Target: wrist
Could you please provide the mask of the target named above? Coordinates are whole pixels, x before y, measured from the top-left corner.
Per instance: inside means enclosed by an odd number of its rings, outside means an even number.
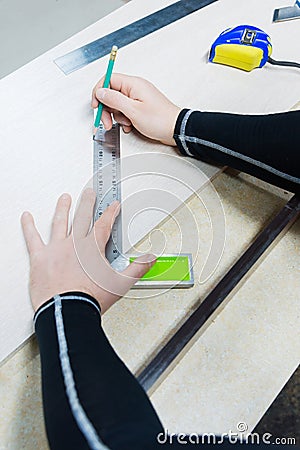
[[[170,109],[167,114],[168,120],[168,122],[166,128],[167,131],[163,139],[161,139],[161,142],[166,145],[172,146],[176,146],[177,145],[175,140],[174,137],[175,126],[179,115],[181,110],[178,106],[172,104],[172,106]]]

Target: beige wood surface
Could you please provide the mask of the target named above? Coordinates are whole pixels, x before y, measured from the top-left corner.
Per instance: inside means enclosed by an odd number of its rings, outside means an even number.
[[[2,322],[0,338],[0,360],[6,357],[20,345],[32,332],[31,318],[32,314],[27,290],[28,268],[27,257],[19,223],[20,214],[25,209],[31,210],[44,237],[48,236],[51,215],[58,195],[64,191],[70,192],[75,200],[92,175],[91,135],[92,113],[89,104],[91,88],[105,70],[108,61],[104,58],[68,76],[64,75],[53,63],[53,59],[173,2],[154,0],[150,3],[135,0],[131,2],[2,80],[0,84],[1,112],[0,125],[2,182],[1,197],[2,208],[1,221],[1,281],[2,291],[1,302]],[[271,24],[272,11],[278,5],[276,0],[252,1],[221,0],[216,3],[120,50],[116,66],[116,71],[140,75],[150,79],[174,101],[180,105],[199,109],[262,113],[289,109],[300,97],[299,73],[295,70],[290,70],[271,67],[249,73],[206,63],[207,52],[212,42],[221,31],[229,26],[247,22],[262,27],[272,36],[275,50],[274,58],[295,59],[299,37],[298,24],[291,22],[284,24]],[[122,139],[122,156],[146,151],[170,154],[173,150],[146,141],[139,136],[133,134]],[[211,177],[217,170],[197,162],[199,167]],[[204,182],[200,177],[193,187],[199,189]],[[145,220],[145,232],[154,225]],[[192,179],[194,168],[184,176]],[[183,202],[188,195],[179,192]],[[282,6],[289,5],[289,1],[282,1]],[[133,241],[141,237],[137,234],[132,237]]]

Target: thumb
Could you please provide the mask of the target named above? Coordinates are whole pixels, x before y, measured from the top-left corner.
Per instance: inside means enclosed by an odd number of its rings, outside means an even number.
[[[151,267],[155,264],[156,260],[156,256],[152,254],[147,254],[139,257],[134,260],[122,273],[122,275],[124,275],[129,278],[128,279],[128,283],[130,283],[130,286],[128,286],[128,289],[134,285],[136,281],[137,281],[150,270]]]
[[[104,88],[99,88],[96,92],[96,98],[102,103],[110,108],[114,109],[121,112],[130,119],[133,111],[135,101],[118,91],[112,89]]]

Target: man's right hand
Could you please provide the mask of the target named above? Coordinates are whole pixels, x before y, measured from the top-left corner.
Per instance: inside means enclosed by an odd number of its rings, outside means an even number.
[[[108,131],[112,126],[112,114],[116,122],[122,126],[123,130],[127,133],[131,131],[133,127],[145,136],[171,146],[176,146],[173,136],[176,121],[180,111],[180,108],[171,102],[151,83],[143,78],[130,76],[121,74],[113,74],[110,83],[110,89],[101,88],[105,79],[103,76],[93,89],[91,107],[96,108],[100,101],[104,106],[101,120]]]

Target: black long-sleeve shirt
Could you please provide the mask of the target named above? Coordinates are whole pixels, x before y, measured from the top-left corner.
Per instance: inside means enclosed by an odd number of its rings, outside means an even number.
[[[49,443],[52,450],[103,450],[107,449],[138,450],[151,450],[157,447],[156,435],[164,430],[146,394],[111,346],[101,327],[100,307],[97,301],[87,294],[79,292],[71,292],[55,296],[39,308],[35,315],[34,321],[41,357],[44,416]]]
[[[245,115],[222,113],[202,112],[185,109],[180,112],[177,120],[174,133],[174,138],[182,155],[195,157],[207,162],[229,166],[249,174],[294,193],[300,193],[300,111],[294,111],[283,113],[264,115]]]
[[[208,449],[212,443],[218,443],[217,447],[228,448],[240,441],[237,434],[230,436],[221,435],[212,437],[209,433],[202,436],[182,434],[168,436],[146,394],[138,382],[118,356],[110,344],[101,326],[100,308],[96,300],[86,293],[80,292],[69,292],[55,296],[39,308],[34,319],[41,357],[44,414],[47,434],[51,450],[149,450],[170,449],[174,450],[199,448]],[[261,440],[258,448],[268,448],[266,443]],[[257,439],[247,441],[257,443]],[[274,442],[269,435],[270,443]]]

